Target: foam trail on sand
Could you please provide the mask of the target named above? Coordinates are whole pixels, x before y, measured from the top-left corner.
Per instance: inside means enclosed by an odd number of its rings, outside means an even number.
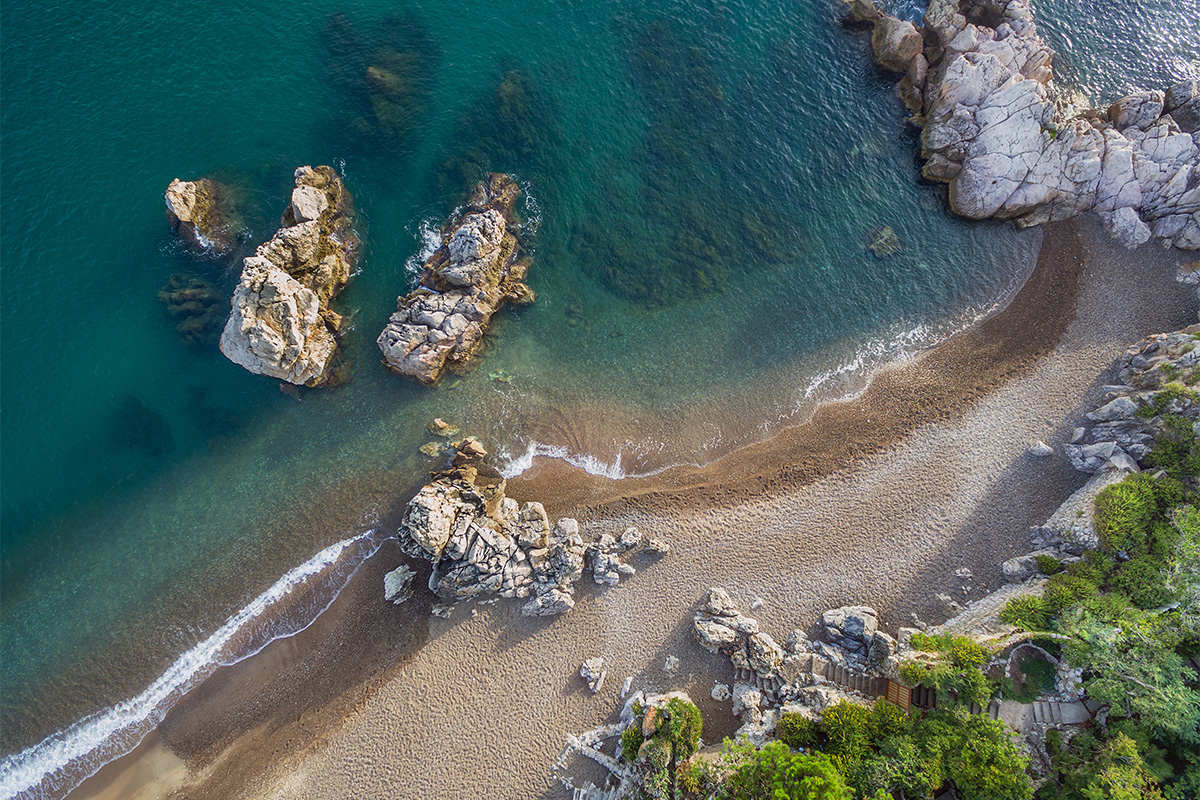
[[[389,538],[374,528],[327,547],[285,575],[229,619],[217,631],[182,655],[140,695],[85,717],[69,727],[24,750],[0,759],[0,798],[61,798],[106,764],[133,750],[162,719],[181,696],[222,666],[232,664],[256,654],[273,641],[295,635],[309,626],[334,600],[362,564]]]

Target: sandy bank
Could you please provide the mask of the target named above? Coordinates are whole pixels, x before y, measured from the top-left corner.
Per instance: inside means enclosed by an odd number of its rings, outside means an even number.
[[[936,591],[970,599],[999,584],[999,561],[1025,550],[1027,525],[1042,521],[1082,479],[1060,455],[1037,460],[1025,452],[1036,438],[1060,445],[1086,404],[1097,397],[1108,365],[1125,347],[1145,334],[1180,327],[1196,319],[1195,292],[1175,283],[1171,257],[1153,248],[1131,254],[1111,246],[1092,222],[1049,227],[1035,273],[1006,310],[922,357],[879,375],[861,399],[823,407],[811,422],[700,469],[677,469],[646,480],[608,482],[549,462],[509,485],[512,497],[543,499],[556,515],[570,512],[613,529],[631,523],[673,544],[673,555],[607,592],[585,590],[570,615],[550,621],[521,619],[517,602],[457,608],[451,620],[429,619],[417,599],[397,610],[381,602],[379,576],[394,556],[377,556],[316,626],[235,667],[218,672],[177,707],[159,731],[162,743],[187,764],[196,780],[172,797],[483,797],[522,798],[563,796],[547,772],[566,734],[594,726],[615,712],[622,678],[633,675],[635,688],[682,688],[703,702],[710,739],[732,728],[728,710],[706,700],[711,683],[730,679],[728,664],[690,641],[690,613],[708,585],[723,584],[743,603],[758,595],[766,602],[755,614],[773,635],[812,623],[821,609],[852,601],[872,603],[889,629],[907,622],[910,610],[930,618]],[[604,655],[611,673],[603,693],[593,698],[575,674],[582,659]],[[135,752],[107,776],[110,783],[138,764]],[[668,654],[682,659],[680,674],[668,677],[661,668]],[[974,578],[955,577],[965,567]]]

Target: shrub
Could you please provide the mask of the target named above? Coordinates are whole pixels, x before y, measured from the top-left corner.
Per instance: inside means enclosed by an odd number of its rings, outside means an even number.
[[[1086,579],[1067,573],[1062,573],[1050,577],[1044,591],[1044,599],[1051,613],[1057,613],[1082,601],[1097,594],[1098,589],[1096,584]]]
[[[697,706],[679,698],[671,698],[666,705],[667,718],[663,727],[654,736],[664,736],[671,744],[673,749],[672,758],[680,762],[689,758],[696,753],[703,728],[703,718]]]
[[[823,737],[818,723],[797,713],[785,713],[779,719],[776,730],[779,739],[793,749],[812,749],[820,745]]]
[[[1050,610],[1048,604],[1042,597],[1028,595],[1017,597],[1009,600],[999,614],[1001,621],[1027,631],[1042,631],[1048,628],[1050,616]]]
[[[1132,559],[1122,565],[1114,574],[1110,580],[1113,587],[1126,594],[1133,605],[1143,609],[1153,609],[1168,604],[1173,598],[1173,593],[1168,589],[1165,579],[1165,565],[1158,559],[1145,554]]]
[[[644,740],[640,725],[636,721],[625,729],[621,736],[621,740],[622,754],[626,762],[631,764],[635,762],[640,748]]]
[[[911,686],[917,686],[923,682],[928,673],[928,668],[924,665],[915,661],[903,661],[899,667],[899,674],[902,681]]]
[[[844,755],[852,757],[862,756],[868,746],[870,713],[866,707],[845,701],[841,701],[825,710],[822,715],[822,723],[828,743],[828,751],[834,755]]]
[[[1039,570],[1046,575],[1052,575],[1061,572],[1064,568],[1062,562],[1052,556],[1044,554],[1035,555],[1035,561]]]
[[[952,641],[947,652],[952,664],[959,667],[979,667],[985,665],[991,660],[992,654],[987,648],[966,637],[956,636]]]
[[[909,728],[906,713],[896,705],[883,698],[878,698],[871,709],[868,724],[868,733],[871,741],[876,742],[907,732]]]
[[[1080,560],[1067,565],[1066,572],[1071,575],[1085,579],[1098,586],[1103,584],[1114,567],[1116,562],[1112,556],[1099,550],[1088,550]]]
[[[727,760],[738,765],[734,772],[726,779],[724,790],[719,796],[733,800],[851,800],[852,796],[850,790],[829,757],[822,754],[796,754],[781,742],[771,742],[758,751],[745,747],[735,749],[727,744]]]
[[[1133,553],[1144,544],[1149,527],[1158,509],[1157,500],[1152,482],[1145,476],[1131,476],[1123,481],[1105,488],[1096,496],[1096,527],[1103,548],[1110,553],[1125,552]]]
[[[1166,470],[1171,477],[1178,479],[1200,475],[1200,443],[1190,418],[1178,414],[1166,414],[1163,419],[1163,428],[1154,445],[1145,460],[1148,465]]]

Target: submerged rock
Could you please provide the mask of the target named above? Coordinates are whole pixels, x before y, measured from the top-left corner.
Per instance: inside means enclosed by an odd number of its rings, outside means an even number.
[[[882,226],[871,231],[868,249],[876,256],[881,258],[892,255],[901,251],[903,247],[897,234],[891,226]]]
[[[608,576],[614,572],[617,580],[628,573],[622,558],[648,551],[645,545],[623,546],[607,535],[591,542],[582,535],[577,521],[566,517],[551,526],[543,505],[534,501],[521,504],[505,495],[505,481],[497,475],[489,474],[477,463],[484,455],[470,455],[464,458],[456,457],[454,470],[437,474],[409,503],[399,530],[401,546],[407,554],[429,560],[434,566],[428,587],[444,600],[456,600],[488,594],[527,599],[521,613],[529,616],[545,616],[563,613],[574,607],[574,587],[588,570],[598,583],[609,584]],[[467,452],[487,454],[475,439],[458,443],[460,457]]]
[[[328,306],[350,279],[357,256],[358,241],[352,228],[353,206],[351,196],[331,166],[307,167],[297,169],[292,199],[283,216],[281,229],[244,261],[240,281],[234,293],[231,312],[220,340],[221,350],[228,358],[252,372],[277,378],[296,385],[319,386],[334,382],[334,365],[343,318]]]
[[[387,368],[428,385],[436,384],[447,369],[465,369],[479,348],[493,314],[505,303],[532,304],[536,295],[523,283],[532,260],[521,255],[521,248],[514,230],[514,203],[521,190],[508,175],[494,174],[476,186],[464,212],[446,224],[442,231],[442,245],[426,260],[418,289],[398,300],[398,308],[377,340]]]
[[[209,178],[201,178],[195,181],[183,181],[177,178],[172,180],[165,193],[166,215],[173,230],[194,250],[203,254],[222,258],[232,254],[240,239],[247,231],[237,210],[233,195],[229,188]]]
[[[224,314],[224,300],[210,282],[196,275],[181,272],[172,274],[167,282],[158,293],[158,298],[166,307],[169,313],[177,322],[176,328],[185,344],[196,346],[210,344],[216,340]]]
[[[1200,123],[1200,89],[1195,81],[1183,81],[1165,92],[1139,92],[1116,101],[1107,111],[1071,106],[1051,90],[1053,51],[1038,37],[1029,0],[929,0],[922,30],[880,12],[867,0],[853,0],[850,16],[874,26],[873,45],[879,64],[904,74],[897,89],[921,132],[924,177],[949,184],[950,205],[961,217],[1011,219],[1021,226],[1032,226],[1094,210],[1117,239],[1132,248],[1153,237],[1184,249],[1200,249],[1200,148],[1192,134]]]

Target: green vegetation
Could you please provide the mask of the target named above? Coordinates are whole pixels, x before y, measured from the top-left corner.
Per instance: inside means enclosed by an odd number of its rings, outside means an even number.
[[[1064,567],[1061,561],[1049,555],[1041,554],[1035,557],[1035,561],[1040,571],[1047,575],[1053,575],[1062,571]]]
[[[843,778],[829,757],[821,753],[807,754],[794,753],[783,741],[771,742],[758,751],[748,745],[734,745],[726,740],[725,760],[733,771],[725,781],[719,796],[731,800],[851,800],[852,795]]]
[[[665,705],[651,708],[634,707],[635,720],[623,733],[621,738],[622,754],[627,762],[640,765],[644,768],[643,790],[646,797],[661,798],[678,796],[682,783],[689,784],[699,781],[700,776],[690,769],[687,763],[696,752],[704,724],[699,709],[693,704],[679,698],[671,698]]]
[[[932,662],[907,661],[900,666],[901,679],[912,685],[923,684],[937,689],[940,702],[944,704],[960,703],[986,706],[999,687],[979,670],[992,658],[992,652],[967,637],[944,634],[933,636],[918,632],[911,639],[913,649],[939,654],[939,660]]]
[[[1026,595],[1014,598],[1008,601],[1000,613],[1000,619],[1004,622],[1027,631],[1043,631],[1048,628],[1051,610],[1048,604],[1043,597]]]

